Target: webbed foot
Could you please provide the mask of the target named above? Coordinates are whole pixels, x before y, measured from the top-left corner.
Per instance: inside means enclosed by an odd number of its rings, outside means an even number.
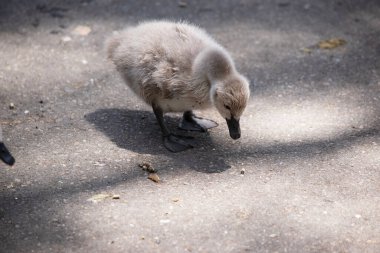
[[[179,125],[179,128],[183,130],[192,131],[207,132],[207,129],[213,128],[219,125],[214,121],[195,116],[191,111],[188,111],[183,114],[183,117]]]
[[[194,147],[183,139],[187,138],[188,139],[192,137],[186,137],[170,134],[168,135],[163,137],[164,143],[164,145],[169,151],[174,152],[180,152],[189,149]]]
[[[164,121],[163,114],[163,110],[157,104],[153,103],[152,106],[154,112],[161,129],[163,135],[163,139],[164,145],[169,151],[174,152],[180,152],[188,149],[193,148],[193,146],[184,140],[187,139],[192,139],[192,137],[180,136],[172,134],[171,134]]]

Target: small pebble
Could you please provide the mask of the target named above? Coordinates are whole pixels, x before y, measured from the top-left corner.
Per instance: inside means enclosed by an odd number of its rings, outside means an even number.
[[[187,3],[182,1],[180,1],[179,3],[178,1],[178,6],[182,8],[186,8],[187,7]]]
[[[162,225],[167,224],[171,222],[169,219],[163,219],[161,220],[160,221],[160,225]]]
[[[154,237],[154,240],[156,244],[160,244],[160,241],[159,237]]]
[[[68,42],[72,41],[72,38],[68,36],[65,36],[61,38],[61,41],[64,42]]]
[[[15,106],[14,103],[10,103],[9,105],[9,109],[13,110],[14,108],[15,110]]]

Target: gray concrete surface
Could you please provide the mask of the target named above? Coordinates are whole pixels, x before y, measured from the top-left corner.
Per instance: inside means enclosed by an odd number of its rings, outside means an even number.
[[[16,165],[10,168],[0,163],[0,252],[380,252],[380,5],[379,1],[244,0],[236,1],[186,1],[186,6],[170,0],[154,1],[84,0],[80,1],[14,1],[0,1],[0,122],[3,129],[4,140],[17,159]],[[115,31],[142,20],[163,18],[182,19],[201,25],[230,50],[239,68],[252,82],[252,98],[242,122],[242,138],[238,141],[231,140],[224,122],[213,109],[201,114],[219,122],[220,126],[206,134],[195,134],[197,147],[187,152],[176,154],[169,153],[161,144],[160,130],[150,109],[134,97],[105,58],[103,47],[104,40]],[[161,181],[158,185],[150,180],[137,164],[147,161],[158,170]],[[347,41],[346,45],[330,50],[319,49],[315,46],[320,40],[341,38]],[[107,198],[95,204],[87,199],[100,193],[120,195],[120,199]],[[87,36],[72,34],[77,25],[90,26],[91,32]],[[172,114],[167,117],[174,129],[180,115]],[[311,53],[301,51],[306,47],[311,47]],[[15,104],[15,109],[9,109],[10,102]]]

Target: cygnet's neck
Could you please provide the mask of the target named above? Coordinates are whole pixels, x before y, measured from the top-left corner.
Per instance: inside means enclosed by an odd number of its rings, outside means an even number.
[[[225,79],[228,76],[235,73],[235,67],[233,62],[231,58],[228,54],[223,48],[209,47],[200,52],[196,58],[193,64],[193,73],[198,80],[206,80],[213,85],[216,81]]]

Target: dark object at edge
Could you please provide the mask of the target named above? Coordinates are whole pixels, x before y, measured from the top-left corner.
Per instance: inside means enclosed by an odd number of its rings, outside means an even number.
[[[14,158],[4,144],[5,143],[0,142],[0,159],[5,163],[11,166],[15,163],[15,159]]]

